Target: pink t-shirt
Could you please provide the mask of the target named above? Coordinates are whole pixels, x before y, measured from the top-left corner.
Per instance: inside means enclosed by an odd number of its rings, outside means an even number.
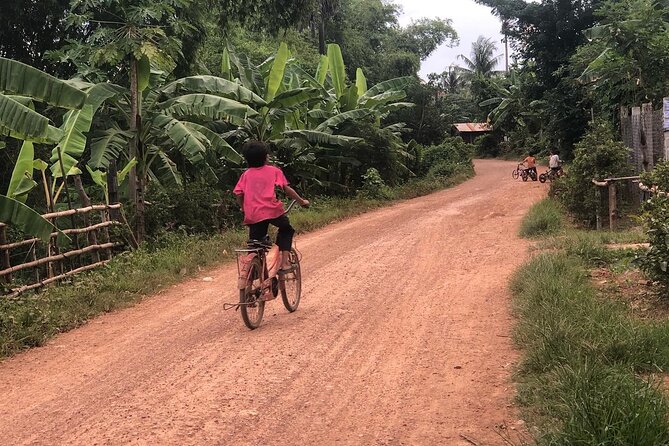
[[[253,224],[264,220],[277,218],[285,212],[283,206],[282,202],[277,199],[275,192],[276,185],[283,188],[289,184],[283,173],[279,168],[269,165],[265,165],[261,167],[247,169],[241,176],[233,192],[237,195],[243,195],[244,224]]]

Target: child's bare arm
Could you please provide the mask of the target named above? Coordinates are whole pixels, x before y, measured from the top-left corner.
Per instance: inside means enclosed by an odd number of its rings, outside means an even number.
[[[297,201],[301,206],[307,206],[309,205],[309,201],[302,198],[294,189],[287,185],[284,188],[284,193],[290,198]]]
[[[236,195],[236,199],[238,204],[240,207],[241,208],[243,208],[243,204],[244,196],[243,194],[238,194],[240,195]]]

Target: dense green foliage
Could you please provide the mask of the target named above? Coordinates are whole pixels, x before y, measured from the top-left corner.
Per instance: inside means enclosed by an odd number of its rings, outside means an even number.
[[[644,205],[643,221],[648,229],[649,240],[651,245],[650,251],[641,258],[642,266],[649,276],[663,284],[665,288],[669,288],[669,197],[663,193],[653,195]],[[669,190],[669,162],[664,162],[655,166],[653,171],[643,176],[642,181],[650,187],[654,187],[661,192]]]
[[[571,214],[580,222],[593,227],[596,222],[597,212],[600,208],[600,198],[597,187],[592,183],[593,179],[601,180],[614,177],[621,177],[629,174],[631,169],[629,149],[617,141],[611,125],[603,121],[597,121],[591,125],[587,134],[577,143],[574,154],[574,159],[569,168],[568,175],[560,179],[552,185],[552,192],[566,207]]]

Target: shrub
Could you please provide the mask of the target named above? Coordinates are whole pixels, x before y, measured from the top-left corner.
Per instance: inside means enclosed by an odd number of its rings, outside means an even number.
[[[602,121],[595,121],[591,126],[588,132],[575,147],[573,163],[569,167],[568,175],[551,184],[551,195],[557,197],[577,220],[589,226],[593,226],[596,222],[596,211],[599,207],[599,198],[597,194],[597,186],[591,183],[593,179],[601,179],[628,175],[631,170],[629,159],[629,149],[622,143],[615,140],[613,128],[609,123]]]
[[[200,182],[187,184],[182,188],[168,190],[158,186],[151,186],[146,194],[148,203],[146,219],[147,223],[147,233],[154,238],[169,229],[179,229],[188,234],[214,234],[224,227],[232,225],[232,223],[240,218],[238,207],[233,204],[234,200],[231,194],[223,194],[220,190]]]
[[[437,175],[440,176],[450,176],[456,173],[463,172],[469,172],[473,167],[472,161],[474,154],[474,146],[466,143],[460,137],[446,138],[441,144],[427,147],[422,150],[421,157],[421,164],[418,172],[423,175],[429,174],[434,167],[434,173],[447,173],[447,175]],[[442,164],[449,164],[453,166],[446,169]],[[438,163],[442,167],[435,167]],[[446,172],[450,168],[450,173]]]
[[[524,237],[534,237],[555,234],[564,227],[564,223],[565,217],[561,205],[553,199],[545,199],[532,206],[521,222],[520,235]]]
[[[499,156],[501,152],[500,150],[501,146],[500,147],[501,138],[495,133],[490,133],[477,137],[475,141],[475,151],[478,156],[485,157],[495,157]]]
[[[369,168],[366,173],[362,176],[363,182],[362,187],[358,190],[358,194],[366,198],[377,199],[391,199],[391,190],[385,183],[378,171],[374,168]]]
[[[659,194],[652,197],[644,206],[643,220],[648,230],[648,234],[651,247],[647,254],[640,259],[640,263],[645,272],[653,278],[669,288],[669,197]],[[645,184],[656,186],[663,191],[669,191],[669,161],[657,165],[653,171],[642,178]]]

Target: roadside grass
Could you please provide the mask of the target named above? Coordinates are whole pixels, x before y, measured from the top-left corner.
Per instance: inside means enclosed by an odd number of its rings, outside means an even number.
[[[604,263],[610,268],[619,264],[621,258],[630,258],[635,251],[608,250],[605,245],[612,242],[639,242],[642,237],[637,233],[596,233],[566,228],[545,242],[552,249],[540,253],[516,272],[511,283],[514,300],[514,311],[518,318],[513,338],[524,353],[516,374],[518,385],[518,399],[528,420],[538,428],[537,443],[543,445],[669,445],[669,403],[653,376],[669,368],[669,321],[640,320],[634,317],[625,303],[601,295],[591,281],[589,270],[594,264]]]
[[[564,228],[565,224],[565,217],[561,205],[553,199],[547,198],[533,205],[521,222],[520,235],[523,237],[537,237],[555,234]]]
[[[91,272],[79,275],[67,283],[50,287],[36,293],[29,293],[12,300],[0,298],[0,358],[9,356],[23,349],[41,345],[55,334],[73,329],[100,314],[129,306],[146,296],[196,274],[203,268],[234,260],[234,249],[243,244],[247,236],[245,229],[239,228],[211,237],[190,236],[172,232],[151,245],[146,245],[137,250],[119,255],[107,265]],[[347,218],[406,199],[422,196],[460,183],[473,176],[473,172],[448,178],[422,179],[391,190],[391,200],[377,200],[361,198],[325,198],[313,200],[313,206],[290,214],[291,222],[298,232],[308,232]]]

